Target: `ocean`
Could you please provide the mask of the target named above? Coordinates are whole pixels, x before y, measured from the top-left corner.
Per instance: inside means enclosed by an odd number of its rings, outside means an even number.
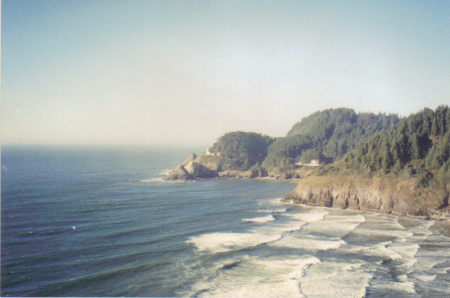
[[[192,182],[163,182],[160,178],[192,152],[202,153],[198,148],[159,148],[2,146],[1,231],[1,296],[69,296],[250,297],[450,297],[450,239],[443,234],[437,222],[383,214],[282,204],[279,199],[295,187],[295,183],[282,181],[228,180],[211,179]]]

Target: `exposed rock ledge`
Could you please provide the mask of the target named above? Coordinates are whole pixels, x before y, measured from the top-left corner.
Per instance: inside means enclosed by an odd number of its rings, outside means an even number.
[[[382,212],[406,216],[424,216],[428,218],[444,219],[449,218],[448,193],[435,189],[430,189],[416,188],[412,180],[403,180],[392,177],[363,178],[346,176],[342,177],[324,177],[312,176],[300,181],[300,182],[294,190],[283,199],[284,201],[315,206],[355,209],[356,210]]]
[[[197,154],[192,153],[183,163],[179,165],[173,170],[164,179],[169,181],[174,180],[193,180],[199,178],[211,178],[217,176],[218,163],[213,159],[209,161],[201,158],[197,158]]]
[[[163,179],[168,181],[181,180],[192,180],[206,178],[212,178],[216,177],[221,178],[255,178],[262,177],[274,179],[299,179],[299,174],[293,171],[279,172],[268,172],[260,166],[255,166],[250,169],[245,171],[231,170],[226,170],[222,169],[222,161],[220,156],[203,154],[198,156],[193,152],[183,163],[179,165],[173,170],[169,172],[168,176]]]

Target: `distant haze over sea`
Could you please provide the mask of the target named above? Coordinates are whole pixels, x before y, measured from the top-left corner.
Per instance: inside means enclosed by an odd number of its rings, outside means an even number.
[[[50,1],[3,0],[2,8],[2,143],[30,144],[100,144],[195,145],[208,146],[224,133],[237,130],[250,131],[282,137],[293,124],[311,113],[328,108],[344,107],[353,108],[358,112],[395,113],[406,116],[427,106],[433,109],[450,101],[450,38],[446,28],[450,28],[450,2],[446,1],[214,1]]]

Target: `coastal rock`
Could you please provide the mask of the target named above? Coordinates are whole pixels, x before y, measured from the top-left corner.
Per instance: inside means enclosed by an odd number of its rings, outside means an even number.
[[[204,178],[213,178],[217,177],[222,178],[241,178],[248,179],[260,177],[269,177],[275,179],[285,179],[300,178],[300,174],[294,170],[281,171],[268,173],[266,169],[259,164],[256,164],[249,169],[244,171],[229,169],[223,169],[223,160],[220,155],[202,154],[198,156],[193,153],[175,169],[169,173],[169,175],[163,179],[171,181],[174,180],[190,180]]]
[[[256,177],[254,173],[250,170],[246,171],[228,170],[224,171],[222,171],[218,173],[218,177],[223,178],[252,178]]]
[[[184,166],[185,166],[189,163],[195,161],[193,160],[197,159],[197,155],[194,153],[192,153],[192,154],[188,156],[182,164]]]
[[[166,181],[181,180],[192,180],[200,178],[210,178],[217,177],[217,164],[211,163],[211,161],[206,159],[201,156],[197,157],[196,153],[192,153],[183,163],[179,165],[173,170],[169,172],[168,176],[164,178]]]
[[[281,171],[277,170],[279,171],[268,171],[270,172],[265,171],[265,175],[263,176],[266,176],[277,179],[281,179],[285,180],[292,179],[298,179],[300,178],[300,174],[299,172],[294,170],[289,170]]]
[[[194,176],[186,170],[184,166],[182,165],[178,165],[175,169],[170,172],[169,172],[168,176],[164,178],[166,181],[183,180],[193,180],[194,178]]]
[[[223,178],[243,178],[247,179],[259,177],[263,177],[267,176],[267,171],[266,173],[265,169],[258,165],[255,165],[250,169],[246,171],[231,170],[227,170],[219,172],[218,173],[218,177]]]
[[[372,211],[388,213],[398,215],[415,216],[438,217],[444,217],[448,216],[448,206],[443,207],[446,199],[440,190],[424,190],[417,188],[411,180],[402,180],[389,177],[364,178],[346,177],[319,177],[315,176],[302,180],[296,188],[282,200],[289,202],[314,206],[330,207],[366,211]]]
[[[217,177],[217,171],[209,169],[209,168],[205,166],[201,163],[197,162],[192,162],[193,174],[194,178],[210,178]]]

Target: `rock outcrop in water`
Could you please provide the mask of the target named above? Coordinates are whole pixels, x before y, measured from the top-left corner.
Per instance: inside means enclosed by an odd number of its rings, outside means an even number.
[[[249,178],[264,177],[268,175],[261,167],[255,166],[248,170],[241,171],[237,170],[224,170],[222,164],[222,158],[219,156],[204,154],[197,156],[196,154],[192,153],[183,163],[179,165],[173,170],[164,179],[168,181],[179,180],[192,180],[206,178]]]
[[[168,181],[177,180],[192,180],[200,178],[210,178],[217,177],[217,173],[218,163],[211,160],[207,160],[204,156],[197,157],[196,153],[192,153],[183,163],[179,165],[173,170],[169,174],[165,179]]]

